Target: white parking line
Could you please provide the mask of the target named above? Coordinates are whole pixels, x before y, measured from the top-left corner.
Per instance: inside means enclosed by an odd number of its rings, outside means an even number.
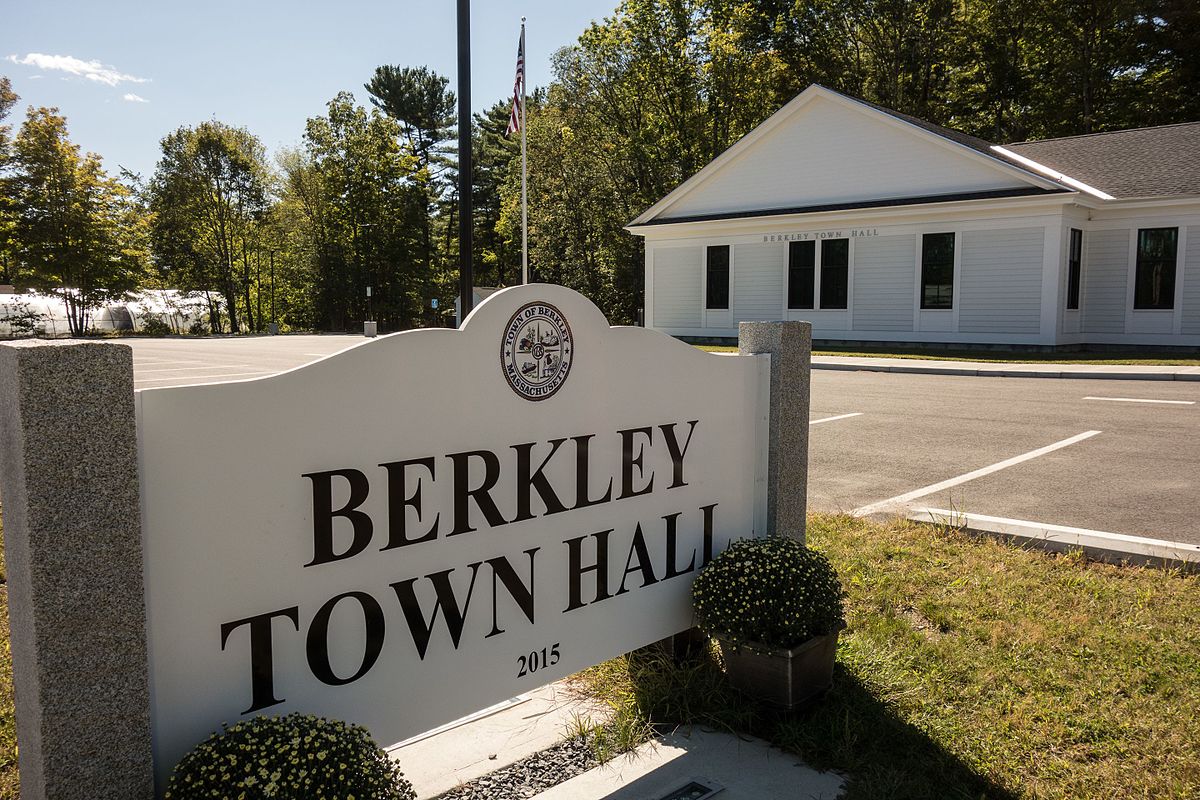
[[[1163,404],[1195,405],[1195,401],[1177,400],[1147,399],[1112,397],[1084,396],[1084,400],[1138,403]]]
[[[893,508],[918,498],[962,484],[1038,457],[1087,439],[1100,433],[1094,430],[1085,432],[1069,438],[968,473],[900,495],[855,509],[852,513],[856,516],[864,516]]]
[[[1073,547],[1087,547],[1130,555],[1195,562],[1200,560],[1200,545],[1051,524],[932,508],[914,508],[908,515],[910,519],[966,528],[1045,542],[1052,542]]]
[[[823,418],[815,420],[810,420],[810,425],[812,425],[840,420],[854,417],[861,416],[863,412],[854,412],[841,415]]]

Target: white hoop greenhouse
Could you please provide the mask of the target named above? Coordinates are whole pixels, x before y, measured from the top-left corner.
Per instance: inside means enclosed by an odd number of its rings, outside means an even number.
[[[207,332],[207,302],[202,295],[169,290],[151,290],[128,294],[126,300],[93,309],[88,332],[171,333]],[[26,292],[0,295],[0,338],[65,338],[71,336],[64,302],[58,294]]]

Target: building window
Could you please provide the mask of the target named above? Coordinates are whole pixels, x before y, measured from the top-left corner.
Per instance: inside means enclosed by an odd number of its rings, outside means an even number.
[[[707,247],[706,272],[706,309],[713,310],[727,310],[729,306],[730,248],[727,244]]]
[[[789,243],[788,264],[787,307],[791,309],[813,309],[814,301],[815,259],[815,241],[793,241]]]
[[[922,238],[922,282],[921,309],[951,309],[953,301],[954,257],[955,233],[941,233],[924,234]]]
[[[1151,229],[1140,229],[1138,233],[1134,309],[1174,309],[1175,278],[1178,232],[1178,228],[1155,228]]]
[[[1068,273],[1067,302],[1066,309],[1071,310],[1079,310],[1082,255],[1082,231],[1078,229],[1070,229],[1070,237],[1068,257]]]
[[[821,242],[821,276],[820,303],[822,309],[847,309],[848,283],[849,239],[826,239]]]

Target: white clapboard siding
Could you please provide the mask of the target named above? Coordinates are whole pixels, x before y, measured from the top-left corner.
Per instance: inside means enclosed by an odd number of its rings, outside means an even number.
[[[784,276],[783,249],[780,244],[737,244],[734,249],[734,307],[735,321],[772,321],[781,319],[784,300]]]
[[[1184,277],[1182,307],[1182,334],[1200,334],[1200,226],[1192,226],[1187,229],[1187,242],[1184,257]]]
[[[1087,252],[1084,267],[1084,298],[1083,307],[1084,331],[1090,333],[1123,333],[1125,329],[1129,259],[1130,231],[1126,229],[1095,230],[1086,236]]]
[[[897,330],[910,331],[914,329],[915,235],[869,237],[854,239],[854,279],[853,308],[855,329],[868,330]]]
[[[660,247],[653,250],[653,279],[654,325],[659,328],[686,327],[697,327],[701,325],[701,297],[702,247]]]
[[[777,208],[1011,188],[1029,185],[1019,178],[934,141],[926,132],[889,120],[877,112],[851,107],[830,98],[815,98],[737,158],[661,212],[664,218],[754,209]]]
[[[1040,311],[1045,230],[1041,227],[1030,228],[965,231],[962,236],[959,330],[965,332],[1039,333],[1041,317]]]

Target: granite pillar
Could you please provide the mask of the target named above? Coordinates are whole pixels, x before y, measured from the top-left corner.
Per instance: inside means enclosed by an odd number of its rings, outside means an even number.
[[[767,535],[785,535],[803,542],[805,538],[812,333],[811,322],[741,322],[739,328],[739,351],[742,355],[771,353],[767,507]]]
[[[0,343],[0,499],[2,503],[21,790],[23,800],[86,800],[153,798],[150,710],[138,481],[138,466],[131,348],[113,343],[29,342]]]

